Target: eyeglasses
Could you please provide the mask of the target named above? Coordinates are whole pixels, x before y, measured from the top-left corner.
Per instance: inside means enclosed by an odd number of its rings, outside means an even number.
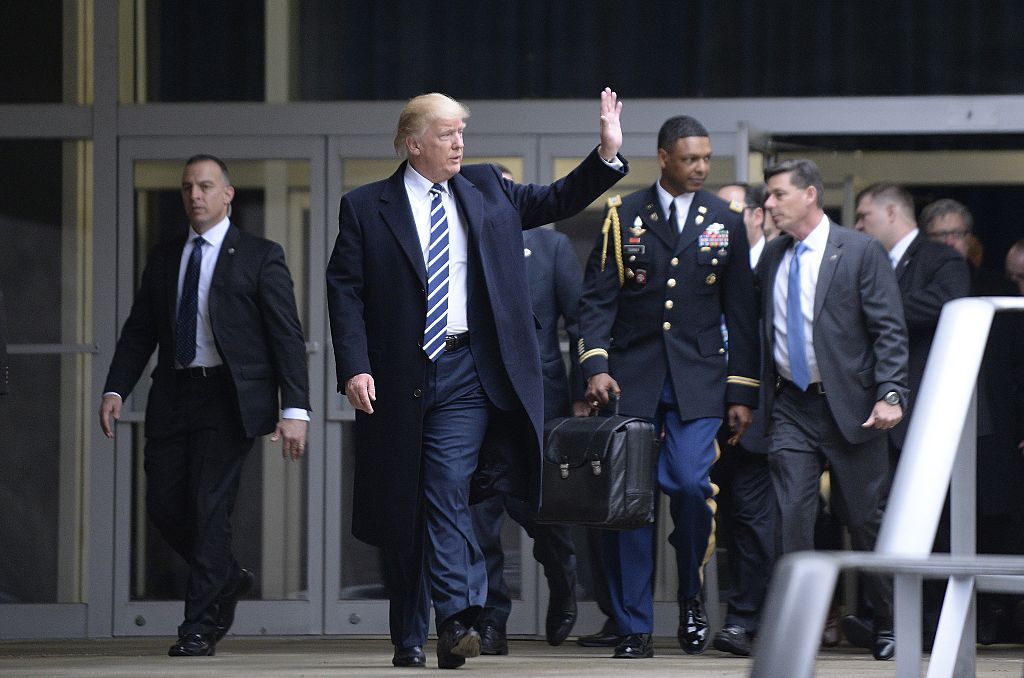
[[[928,238],[935,241],[950,240],[963,240],[969,232],[965,229],[960,230],[932,231],[928,233]]]

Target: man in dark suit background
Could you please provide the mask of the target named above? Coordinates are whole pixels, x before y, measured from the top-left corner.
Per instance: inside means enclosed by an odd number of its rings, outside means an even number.
[[[588,384],[586,398],[595,409],[608,407],[611,395],[620,395],[619,413],[649,419],[664,436],[658,459],[658,484],[669,498],[674,529],[670,537],[678,563],[679,645],[687,654],[703,653],[709,640],[707,618],[701,594],[704,564],[711,548],[714,490],[708,475],[718,453],[715,437],[724,415],[737,441],[749,426],[758,395],[757,315],[742,204],[726,202],[702,188],[710,169],[711,143],[706,127],[690,116],[676,116],[663,123],[658,136],[659,180],[649,188],[610,201],[604,229],[588,259],[581,302],[579,359]],[[654,526],[604,533],[604,562],[619,634],[624,637],[613,653],[616,658],[652,658]],[[729,335],[728,356],[722,330],[723,316]]]
[[[775,507],[767,454],[765,391],[759,390],[759,406],[753,413],[751,425],[737,444],[729,444],[732,432],[724,425],[717,434],[722,455],[712,468],[711,479],[719,487],[716,541],[718,545],[726,544],[730,586],[726,596],[727,608],[723,626],[712,639],[714,649],[742,656],[750,655],[754,635],[758,631],[774,558],[775,538]],[[743,206],[743,220],[751,247],[749,260],[751,269],[755,270],[766,243],[777,235],[776,230],[766,234],[764,227],[766,187],[762,184],[729,184],[718,190],[719,197]]]
[[[767,245],[758,272],[763,322],[764,384],[778,383],[777,393],[768,392],[771,427],[770,467],[778,503],[779,554],[813,549],[815,521],[819,504],[819,477],[827,464],[830,471],[833,508],[849,530],[854,550],[873,550],[891,477],[886,433],[900,422],[907,399],[907,333],[896,278],[884,248],[876,240],[831,222],[824,212],[823,180],[814,162],[789,159],[764,170],[769,193],[766,205],[783,235]],[[891,585],[878,576],[869,577],[867,596],[875,615],[873,653],[877,660],[894,657]]]
[[[900,423],[889,431],[889,442],[894,468],[905,439],[915,398],[919,390],[925,366],[942,308],[945,303],[968,295],[970,282],[967,262],[956,250],[939,242],[928,240],[917,228],[912,197],[906,189],[893,183],[881,182],[867,187],[858,195],[855,227],[878,240],[887,251],[897,277],[908,334],[910,398],[904,409],[904,416]]]
[[[297,313],[291,278],[280,245],[239,231],[227,218],[234,193],[225,163],[211,155],[198,155],[187,160],[180,189],[190,227],[175,238],[157,245],[149,256],[139,290],[118,341],[106,381],[99,416],[106,437],[113,438],[112,419],[119,419],[123,400],[131,393],[155,347],[159,352],[147,400],[145,461],[147,512],[168,543],[189,565],[184,621],[178,628],[179,640],[168,650],[171,656],[214,655],[216,644],[231,627],[238,599],[253,587],[253,573],[240,567],[232,555],[230,518],[244,461],[256,437],[271,433],[283,440],[283,456],[296,460],[303,452],[309,417],[308,379],[303,336]]]
[[[503,575],[505,561],[501,538],[505,511],[534,539],[533,557],[543,566],[550,594],[545,623],[545,633],[548,644],[559,646],[570,633],[576,619],[576,557],[571,531],[567,526],[539,524],[535,521],[527,504],[520,499],[505,494],[490,497],[472,505],[473,522],[478,542],[485,559],[487,572],[487,598],[477,626],[481,636],[481,653],[487,655],[508,655],[506,625],[511,609],[511,596]],[[574,346],[578,338],[577,311],[582,275],[580,264],[566,235],[547,227],[523,231],[524,254],[533,312],[538,321],[537,335],[540,352],[544,402],[544,420],[573,415],[585,416],[590,412],[583,400],[583,384],[576,361],[570,361],[572,370],[568,376],[559,340],[559,319],[563,319],[570,346]],[[507,167],[497,165],[503,177],[510,181],[515,180]]]
[[[620,109],[615,93],[607,88],[601,95],[601,144],[570,174],[549,186],[521,185],[503,179],[494,165],[463,165],[463,131],[469,112],[463,105],[437,92],[410,99],[399,117],[394,149],[405,161],[389,179],[356,189],[341,199],[338,236],[327,270],[327,293],[339,388],[356,410],[353,533],[358,539],[381,547],[390,601],[390,628],[396,666],[423,666],[431,601],[438,631],[437,657],[440,668],[455,668],[480,652],[480,637],[475,628],[486,596],[487,576],[468,507],[471,482],[478,492],[510,492],[537,506],[544,408],[540,360],[522,253],[522,230],[561,219],[579,212],[622,177]]]

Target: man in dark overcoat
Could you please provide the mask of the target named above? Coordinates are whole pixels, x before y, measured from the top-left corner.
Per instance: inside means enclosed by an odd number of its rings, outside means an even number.
[[[361,187],[342,197],[338,236],[327,270],[328,301],[339,388],[356,410],[353,533],[359,539],[381,547],[390,599],[390,628],[396,666],[424,666],[429,604],[433,604],[438,632],[438,667],[455,669],[480,651],[480,636],[473,628],[486,598],[486,572],[468,508],[472,475],[484,478],[475,488],[514,492],[537,501],[543,400],[539,353],[522,252],[522,230],[562,219],[581,211],[624,175],[617,96],[606,88],[601,97],[601,143],[574,171],[549,186],[519,185],[502,178],[495,165],[462,165],[466,107],[443,94],[432,93],[411,99],[399,117],[394,149],[405,161],[389,179]]]

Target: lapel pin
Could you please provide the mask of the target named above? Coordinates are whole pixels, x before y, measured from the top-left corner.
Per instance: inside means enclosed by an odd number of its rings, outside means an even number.
[[[529,257],[532,253],[532,251],[528,248],[524,248],[524,257]]]
[[[707,212],[707,208],[704,206],[698,206],[698,211],[700,214],[704,214]]]
[[[230,254],[234,254],[235,252],[235,248],[232,247],[228,249],[228,253]]]
[[[698,215],[695,219],[695,223],[698,225],[702,224],[704,220],[704,218],[702,215]]]

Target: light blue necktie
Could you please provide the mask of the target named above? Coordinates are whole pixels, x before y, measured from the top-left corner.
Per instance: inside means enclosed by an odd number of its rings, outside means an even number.
[[[802,390],[806,390],[810,383],[810,375],[805,350],[805,342],[804,325],[801,302],[800,257],[807,248],[803,242],[797,244],[791,262],[789,272],[787,304],[787,340],[792,382]]]
[[[175,358],[179,365],[184,368],[189,366],[195,358],[196,352],[196,340],[198,305],[198,287],[200,275],[202,255],[202,247],[207,242],[201,237],[195,237],[193,241],[193,248],[186,268],[176,321],[175,342]]]
[[[430,190],[432,197],[430,208],[430,233],[427,262],[427,310],[424,334],[423,349],[431,361],[435,361],[444,349],[447,328],[449,264],[449,226],[442,200],[444,189],[440,184],[435,183]]]

